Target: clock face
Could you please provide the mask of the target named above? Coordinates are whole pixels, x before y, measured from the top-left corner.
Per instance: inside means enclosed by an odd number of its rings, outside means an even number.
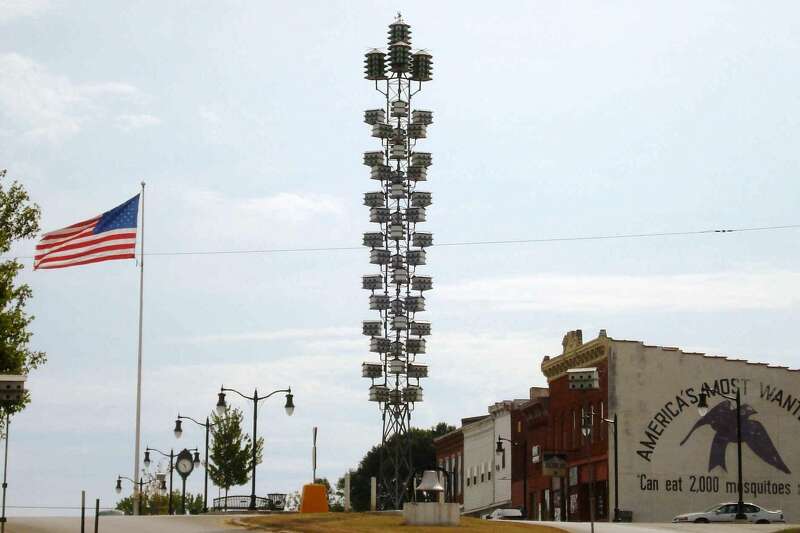
[[[176,468],[180,474],[185,476],[189,474],[193,469],[193,461],[189,458],[182,458],[177,461]]]

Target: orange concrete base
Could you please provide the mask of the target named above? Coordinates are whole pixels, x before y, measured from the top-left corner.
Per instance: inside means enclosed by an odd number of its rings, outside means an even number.
[[[303,486],[302,495],[302,499],[299,511],[301,513],[314,513],[327,512],[329,511],[326,487],[321,484],[307,484]]]

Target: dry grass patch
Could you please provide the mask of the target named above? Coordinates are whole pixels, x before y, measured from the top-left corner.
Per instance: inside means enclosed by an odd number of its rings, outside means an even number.
[[[562,530],[546,526],[519,524],[509,521],[501,522],[462,517],[460,527],[418,527],[404,526],[402,516],[398,514],[378,513],[317,513],[313,514],[280,514],[236,519],[234,523],[252,530],[276,533],[371,533],[389,531],[395,531],[407,533],[424,532],[447,533],[493,532],[564,533]]]

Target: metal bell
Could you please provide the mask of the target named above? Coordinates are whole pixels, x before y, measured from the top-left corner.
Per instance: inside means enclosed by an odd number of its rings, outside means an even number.
[[[438,472],[433,470],[427,470],[423,472],[422,478],[419,484],[415,489],[419,491],[432,492],[440,492],[444,491],[444,488],[440,481]]]

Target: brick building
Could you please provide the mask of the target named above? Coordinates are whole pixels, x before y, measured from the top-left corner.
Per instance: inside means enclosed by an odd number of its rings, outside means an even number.
[[[737,499],[737,463],[735,434],[736,414],[732,398],[738,390],[742,399],[742,445],[745,500],[769,508],[792,512],[800,506],[800,370],[682,351],[677,348],[646,345],[638,341],[611,339],[602,329],[598,337],[584,344],[580,329],[564,336],[562,354],[542,359],[541,370],[548,382],[547,389],[531,389],[529,400],[510,403],[510,442],[502,442],[501,453],[494,452],[493,471],[502,466],[510,470],[510,506],[524,508],[530,519],[588,521],[590,510],[590,488],[594,489],[595,519],[612,520],[615,488],[613,426],[606,421],[618,415],[619,509],[630,511],[634,521],[667,521],[678,514]],[[597,368],[600,386],[594,391],[569,390],[567,371],[576,368]],[[581,431],[581,419],[588,413],[593,413],[591,434],[587,439]],[[698,410],[700,392],[708,396],[709,412],[701,417]]]

